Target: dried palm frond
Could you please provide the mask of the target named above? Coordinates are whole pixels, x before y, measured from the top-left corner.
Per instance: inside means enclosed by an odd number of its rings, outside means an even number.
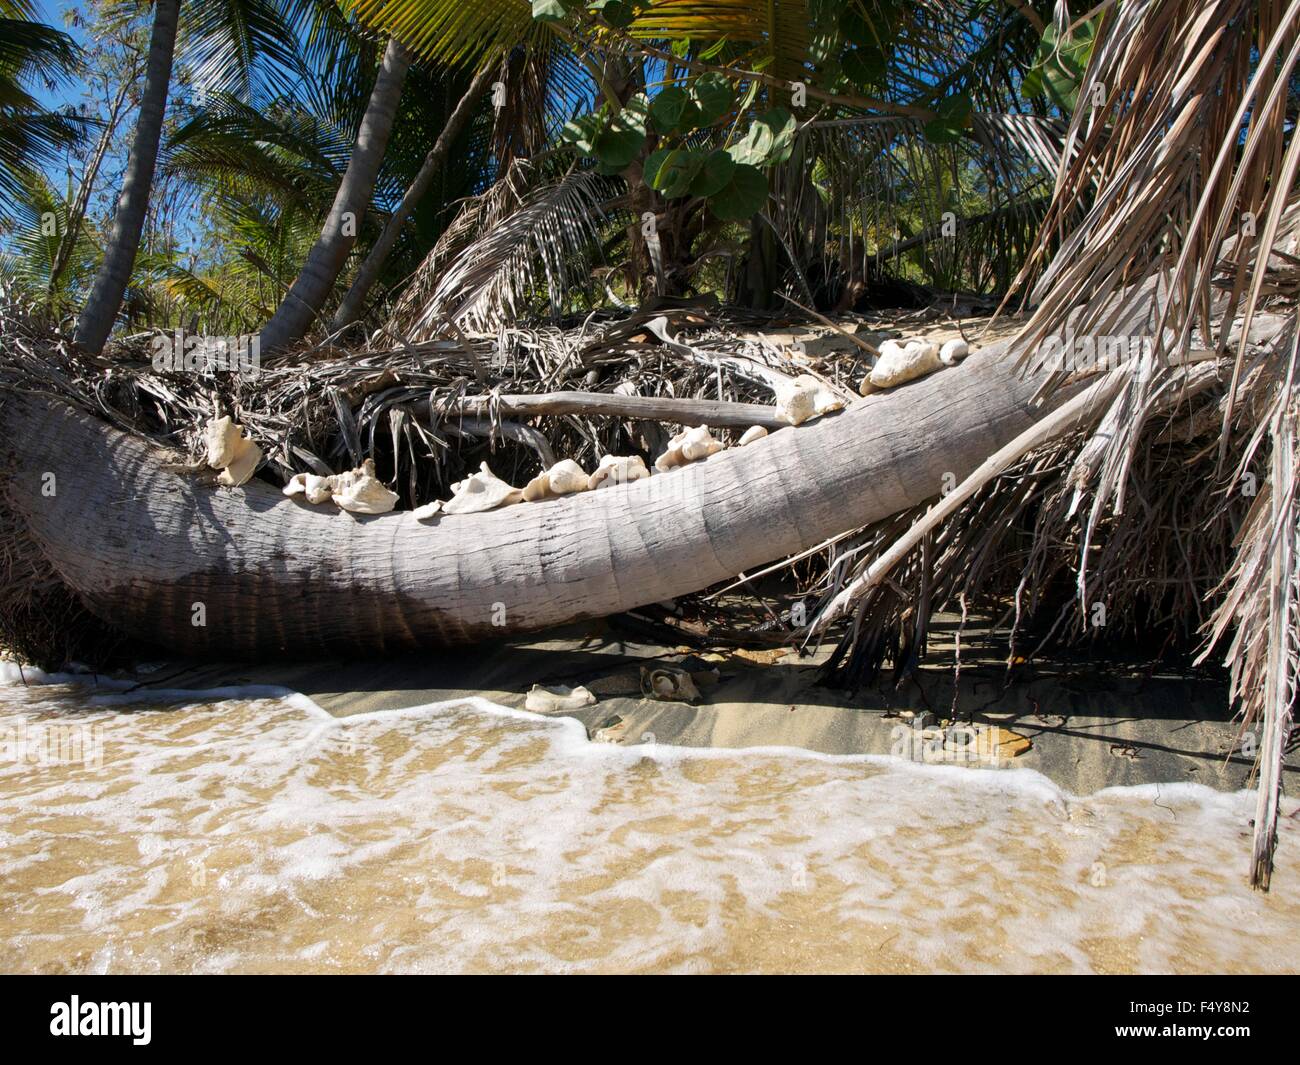
[[[454,328],[491,332],[531,310],[543,290],[553,316],[561,313],[571,292],[587,285],[606,215],[604,206],[615,189],[610,179],[576,166],[557,178],[550,178],[535,164],[520,160],[488,191],[468,201],[418,271],[395,310],[396,325],[406,337],[417,340],[435,337],[449,321]]]

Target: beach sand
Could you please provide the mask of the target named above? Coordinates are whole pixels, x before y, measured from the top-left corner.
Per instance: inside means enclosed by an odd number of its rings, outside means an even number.
[[[599,742],[727,748],[795,747],[832,755],[898,754],[918,760],[954,762],[978,769],[1010,766],[1038,770],[1070,794],[1088,794],[1107,787],[1157,783],[1196,783],[1231,792],[1249,786],[1253,760],[1228,707],[1225,687],[1218,682],[1111,663],[1061,662],[1020,666],[1010,678],[1002,662],[966,651],[955,698],[951,663],[939,659],[896,687],[887,680],[853,694],[818,684],[829,645],[804,658],[792,653],[669,646],[630,635],[611,622],[598,622],[537,638],[394,659],[246,665],[168,663],[145,677],[143,687],[197,689],[253,684],[278,686],[302,693],[336,718],[476,696],[520,710],[533,684],[586,686],[599,698],[595,704],[571,712]],[[699,703],[663,701],[642,696],[641,665],[690,669],[701,682]],[[942,730],[952,721],[986,730],[1009,746],[983,748],[1001,758],[972,757],[964,748],[935,742],[944,732],[912,733],[919,725]],[[1294,751],[1285,766],[1284,792],[1294,795],[1300,759]]]

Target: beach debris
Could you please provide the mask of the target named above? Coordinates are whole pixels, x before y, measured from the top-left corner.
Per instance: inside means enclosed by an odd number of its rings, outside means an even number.
[[[661,701],[698,702],[702,697],[690,673],[684,670],[667,667],[650,667],[642,666],[641,671],[642,694]]]
[[[655,460],[655,467],[658,471],[663,472],[703,459],[724,449],[725,444],[713,437],[707,424],[683,430],[669,440],[666,451]]]
[[[386,513],[394,509],[399,497],[385,486],[376,476],[373,459],[366,459],[361,466],[337,475],[324,476],[302,473],[294,475],[283,489],[283,494],[290,496],[302,494],[309,503],[322,504],[332,499],[342,509],[353,513],[374,514]]]
[[[390,490],[377,478],[373,460],[367,458],[359,468],[334,476],[332,500],[343,510],[363,514],[381,514],[392,511],[398,501],[398,495]]]
[[[440,514],[443,509],[443,501],[435,499],[414,509],[412,512],[414,519],[422,521],[429,520]]]
[[[597,468],[588,479],[588,488],[595,489],[627,483],[649,477],[650,473],[640,455],[628,457],[605,455],[601,459]]]
[[[565,459],[556,463],[550,468],[528,482],[522,491],[523,500],[529,502],[555,498],[565,495],[588,490],[588,475],[576,461]]]
[[[940,347],[932,342],[916,338],[903,345],[893,341],[887,341],[880,345],[880,357],[869,375],[869,383],[879,388],[889,388],[912,380],[938,370],[944,365],[940,359]]]
[[[774,387],[778,417],[792,425],[798,426],[811,419],[843,408],[845,404],[843,399],[816,377],[808,374],[802,374],[790,381],[778,382]]]
[[[946,342],[940,347],[939,354],[940,361],[945,365],[950,366],[965,358],[969,353],[969,345],[964,339],[955,338]]]
[[[283,490],[283,494],[290,496],[302,494],[309,503],[319,504],[329,501],[333,493],[334,476],[324,476],[307,473],[300,473],[293,476]]]
[[[599,743],[619,743],[626,732],[627,722],[621,716],[615,715],[606,720],[602,726],[590,731],[589,736],[592,742]]]
[[[523,501],[523,490],[512,487],[492,473],[485,460],[481,464],[480,471],[452,485],[453,498],[442,505],[442,512],[448,514],[463,514],[484,512]]]
[[[738,441],[737,446],[744,446],[768,436],[768,431],[765,427],[756,425],[748,428]]]
[[[572,688],[564,685],[547,686],[535,683],[526,696],[525,707],[528,711],[541,714],[570,712],[596,703],[597,699],[588,688],[580,685]]]
[[[262,451],[252,439],[244,435],[242,428],[228,416],[210,419],[206,424],[204,432],[208,466],[222,471],[217,479],[220,484],[233,487],[246,483],[253,475],[262,458]]]

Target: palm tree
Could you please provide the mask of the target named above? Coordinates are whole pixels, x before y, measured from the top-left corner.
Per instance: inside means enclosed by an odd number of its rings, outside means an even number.
[[[317,318],[333,288],[357,239],[380,169],[412,56],[394,36],[386,47],[369,101],[357,134],[356,145],[320,234],[292,286],[260,334],[261,347],[269,352],[300,339]]]
[[[153,22],[139,114],[104,258],[77,324],[75,341],[89,352],[99,354],[111,331],[131,277],[148,210],[172,71],[178,24],[180,0],[155,0]]]
[[[13,208],[27,199],[33,174],[56,160],[60,151],[76,142],[83,133],[84,122],[74,116],[46,109],[32,94],[33,83],[43,79],[50,86],[68,78],[80,63],[80,49],[69,36],[46,25],[31,20],[29,6],[16,0],[0,0],[0,224],[11,217]]]

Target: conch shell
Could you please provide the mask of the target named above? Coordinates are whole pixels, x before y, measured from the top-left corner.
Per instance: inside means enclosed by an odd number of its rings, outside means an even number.
[[[662,472],[705,458],[724,449],[725,445],[713,437],[707,424],[687,429],[671,438],[665,452],[656,459],[655,468]]]
[[[588,479],[588,488],[595,489],[631,482],[651,476],[640,456],[625,457],[605,455],[601,459],[597,468]]]
[[[483,512],[519,502],[523,499],[523,491],[509,485],[494,475],[485,460],[481,465],[480,471],[453,485],[453,498],[442,506],[442,512],[448,514],[463,514]]]
[[[283,494],[290,496],[302,494],[310,504],[319,504],[326,502],[331,498],[334,488],[334,477],[305,473],[300,473],[293,476],[283,490]]]
[[[321,504],[332,499],[341,509],[356,513],[373,514],[387,513],[395,507],[399,497],[383,485],[376,476],[373,460],[367,459],[360,467],[337,475],[323,476],[305,473],[295,474],[283,490],[284,495],[303,495],[310,504]]]
[[[790,382],[780,382],[776,388],[776,403],[779,417],[795,426],[818,416],[841,409],[845,406],[844,400],[817,378],[808,374],[801,374]]]
[[[887,388],[913,380],[942,368],[939,346],[929,341],[916,339],[908,342],[905,346],[893,341],[885,341],[879,346],[880,357],[871,372],[868,379],[871,384],[879,388]]]
[[[939,352],[939,357],[942,363],[950,366],[963,359],[969,354],[969,345],[964,339],[954,338],[943,344]]]
[[[241,427],[228,416],[208,420],[205,429],[205,439],[208,466],[222,471],[218,478],[219,483],[226,486],[240,486],[251,478],[262,458],[262,451],[251,438],[244,436]]]
[[[522,491],[523,500],[529,502],[555,498],[569,494],[588,490],[588,476],[575,461],[567,459],[556,463],[549,469],[531,480]]]
[[[768,435],[768,431],[764,426],[755,425],[746,430],[739,440],[737,446],[744,446],[763,438]]]
[[[398,500],[397,494],[386,488],[376,476],[373,460],[368,459],[358,468],[333,477],[333,500],[342,509],[350,512],[366,514],[378,514],[392,511]]]

